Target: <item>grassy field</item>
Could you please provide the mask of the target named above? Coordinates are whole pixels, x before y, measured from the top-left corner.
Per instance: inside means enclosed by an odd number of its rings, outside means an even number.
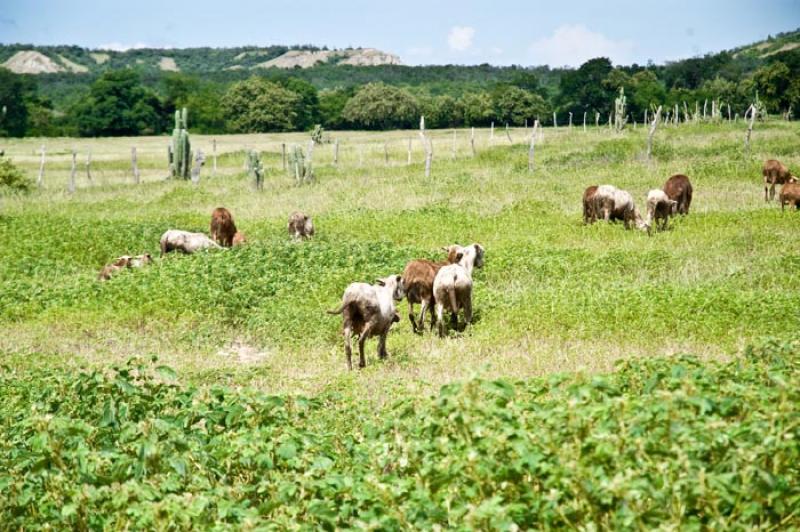
[[[795,123],[757,123],[751,159],[744,160],[742,124],[702,124],[658,129],[652,162],[645,159],[646,134],[641,127],[618,136],[603,128],[546,130],[536,149],[536,171],[528,172],[524,131],[501,132],[476,131],[477,156],[472,157],[466,131],[451,132],[435,131],[432,177],[424,178],[417,132],[332,134],[340,140],[339,165],[332,165],[333,145],[318,145],[314,153],[316,182],[299,187],[281,167],[281,144],[307,143],[306,134],[219,137],[217,174],[210,178],[210,158],[200,185],[165,180],[167,138],[45,140],[49,156],[42,189],[23,197],[0,197],[0,404],[0,492],[0,517],[14,529],[69,522],[72,528],[340,527],[404,529],[442,527],[494,528],[583,526],[605,528],[788,526],[800,524],[798,399],[800,298],[794,279],[800,266],[800,215],[763,202],[761,163],[776,157],[798,172],[800,131]],[[441,245],[474,243],[486,247],[486,267],[475,272],[475,324],[444,339],[412,334],[404,301],[388,343],[389,359],[378,361],[375,340],[368,341],[367,369],[347,372],[338,317],[327,315],[349,283],[399,273],[410,258],[441,258]],[[652,236],[614,224],[582,225],[581,196],[586,185],[610,183],[630,191],[638,203],[675,172],[689,175],[695,191],[691,214]],[[158,253],[158,238],[168,227],[207,232],[212,209],[227,206],[250,242],[234,250],[158,258],[150,268],[123,272],[104,284],[95,280],[100,267],[121,254]],[[0,147],[33,178],[38,174],[40,139],[4,140]],[[309,242],[291,243],[284,224],[293,209],[313,215],[318,236]],[[66,192],[72,148],[93,154],[93,182],[80,171],[76,194]],[[263,191],[256,191],[242,170],[245,149],[260,149],[267,173]],[[137,145],[143,183],[131,183],[130,146]],[[194,145],[210,153],[211,137],[192,136]],[[407,166],[408,138],[412,139],[412,164]]]
[[[46,189],[24,198],[3,198],[0,222],[0,318],[4,330],[0,350],[59,363],[101,365],[151,353],[194,378],[250,384],[274,392],[312,393],[344,383],[369,396],[395,387],[428,390],[472,375],[526,377],[560,371],[609,371],[617,359],[688,352],[723,359],[758,337],[787,334],[800,326],[800,296],[786,276],[800,266],[796,237],[800,217],[763,202],[759,165],[772,156],[797,169],[800,132],[794,124],[773,122],[756,126],[752,161],[743,160],[741,127],[722,125],[667,127],[657,132],[654,162],[644,161],[645,133],[641,126],[618,137],[607,130],[547,130],[536,151],[536,171],[527,172],[527,150],[521,130],[513,131],[514,146],[499,132],[490,146],[487,131],[476,131],[477,157],[471,158],[466,132],[458,131],[456,158],[452,156],[452,132],[435,132],[433,176],[424,179],[419,141],[414,138],[411,166],[406,166],[408,132],[354,134],[341,140],[339,167],[333,167],[330,144],[315,149],[316,184],[298,187],[280,167],[280,143],[306,142],[302,135],[255,135],[219,139],[218,176],[196,185],[163,180],[166,138],[77,140],[47,139],[48,152],[62,154],[45,172]],[[404,319],[389,336],[390,359],[379,364],[370,341],[367,371],[348,376],[340,339],[340,320],[323,313],[336,305],[346,284],[401,272],[406,261],[419,257],[440,258],[443,244],[480,242],[487,250],[486,267],[476,274],[476,326],[446,339],[412,334],[404,302],[399,305]],[[582,226],[580,198],[585,185],[608,183],[630,190],[641,206],[647,192],[678,172],[689,175],[696,189],[691,215],[674,223],[670,231],[650,236],[615,225]],[[206,231],[211,210],[222,204],[231,210],[251,244],[229,252],[165,258],[146,270],[127,272],[104,284],[94,281],[100,267],[119,254],[157,253],[159,235],[168,228]],[[71,145],[91,147],[99,182],[68,196],[64,189]],[[241,147],[261,148],[268,172],[264,190],[256,193],[241,169]],[[285,231],[286,217],[296,208],[314,216],[318,238],[301,245],[291,243]],[[6,153],[34,177],[38,171],[38,139],[7,142]],[[138,143],[146,180],[139,187],[125,181],[129,144]],[[194,136],[195,147],[207,147],[211,139]]]

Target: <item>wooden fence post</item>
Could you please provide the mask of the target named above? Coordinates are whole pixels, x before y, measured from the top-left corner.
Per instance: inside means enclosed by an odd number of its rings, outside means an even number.
[[[651,125],[648,136],[647,152],[647,156],[648,160],[650,159],[652,150],[652,142],[660,117],[662,107],[660,105],[657,110]]]
[[[569,112],[569,129],[571,132],[573,125],[572,120],[573,114],[572,112]]]
[[[213,139],[212,140],[212,156],[213,160],[212,173],[212,177],[216,177],[217,167],[217,143],[215,138]]]
[[[423,146],[425,149],[425,178],[430,177],[432,154],[432,141],[426,137],[425,133],[425,129],[424,116],[421,116],[420,121],[420,132],[419,132]]]
[[[73,147],[72,154],[72,159],[70,177],[68,189],[69,193],[72,194],[75,192],[75,188],[76,184],[75,185],[77,166],[77,152]]]
[[[339,142],[338,137],[334,142],[334,153],[333,162],[334,166],[338,166],[338,158],[339,146]]]
[[[750,112],[750,120],[746,131],[745,138],[745,158],[748,159],[750,158],[750,140],[753,127],[757,112],[755,107],[752,103],[745,115],[745,120],[747,117],[747,113]]]
[[[411,164],[412,158],[412,138],[410,137],[408,138],[407,151],[407,166]]]
[[[41,156],[40,167],[38,176],[37,181],[37,185],[40,189],[43,185],[43,181],[45,165],[46,153],[46,149],[44,144],[42,144],[41,149]]]
[[[452,150],[452,159],[455,160],[456,158],[457,137],[456,136],[457,134],[455,129],[453,129]]]
[[[557,117],[556,112],[553,112],[553,115],[554,129],[557,129]]]
[[[514,145],[510,134],[509,128],[509,124],[507,122],[505,126],[505,131],[510,144]]]
[[[494,123],[492,120],[490,128],[490,144],[492,144],[494,137]]]
[[[586,122],[587,116],[587,112],[585,111],[583,115],[583,131],[586,132],[587,130]]]
[[[286,146],[285,142],[281,144],[282,156],[282,167],[283,171],[286,171],[287,167]]]
[[[387,142],[385,140],[383,145],[384,149],[384,152],[385,166],[388,166],[389,162],[389,158]]]
[[[137,158],[136,147],[134,146],[131,150],[131,158],[133,175],[135,184],[140,184],[140,175],[137,162]]]
[[[472,155],[472,157],[476,157],[475,142],[475,129],[473,126],[471,129],[470,139],[470,143]]]
[[[538,125],[538,120],[535,120],[530,140],[528,156],[528,171],[533,172],[535,168],[535,161],[534,156],[535,144],[536,132]]]
[[[91,169],[91,150],[90,148],[87,152],[87,156],[85,165],[86,167],[86,173],[87,179],[91,185],[92,182]]]
[[[600,114],[599,112],[596,112],[595,115],[596,128],[599,128],[599,124]]]

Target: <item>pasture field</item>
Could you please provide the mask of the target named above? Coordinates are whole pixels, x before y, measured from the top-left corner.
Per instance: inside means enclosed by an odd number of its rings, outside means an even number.
[[[800,130],[794,122],[756,123],[750,159],[743,157],[743,124],[694,124],[658,128],[652,161],[645,160],[646,132],[641,126],[617,135],[604,128],[546,130],[536,149],[535,171],[527,170],[528,146],[521,129],[505,132],[476,131],[476,157],[471,157],[467,131],[450,132],[434,131],[433,175],[424,178],[418,132],[342,133],[338,166],[333,166],[331,143],[314,148],[315,183],[300,186],[281,168],[280,144],[308,143],[307,134],[218,137],[218,174],[210,178],[210,157],[199,185],[165,180],[167,137],[126,139],[46,139],[49,157],[42,191],[0,199],[0,348],[7,419],[7,439],[0,446],[0,466],[11,463],[12,449],[30,449],[0,482],[15,495],[0,510],[21,525],[63,518],[77,527],[96,527],[91,511],[104,511],[111,529],[132,523],[160,528],[204,525],[415,528],[435,525],[492,528],[581,525],[604,528],[670,526],[800,526],[798,387],[800,215],[764,202],[761,167],[766,158],[778,158],[796,172],[800,169]],[[475,272],[474,326],[443,339],[412,334],[405,300],[397,306],[402,318],[388,337],[389,359],[378,361],[375,340],[367,341],[367,369],[347,373],[338,317],[327,315],[349,283],[400,273],[410,258],[442,258],[441,246],[474,242],[486,247],[486,267]],[[630,191],[642,209],[646,194],[676,172],[689,175],[695,190],[690,214],[651,236],[613,224],[582,225],[580,197],[586,185],[610,183]],[[161,258],[148,268],[123,272],[104,284],[95,280],[100,267],[121,254],[158,253],[158,238],[168,227],[207,232],[210,213],[218,205],[228,207],[250,243],[232,250]],[[2,141],[6,154],[35,180],[42,139]],[[309,242],[291,243],[284,225],[293,209],[312,214],[318,235]],[[80,170],[75,194],[65,192],[72,148],[92,150],[93,183]],[[245,149],[259,149],[267,172],[263,191],[256,191],[242,169]],[[37,452],[50,464],[62,455],[97,468],[42,477]],[[144,181],[134,186],[129,170],[131,146],[136,144]],[[81,426],[50,427],[58,410]],[[192,144],[210,154],[211,138],[194,135]],[[94,474],[106,488],[84,488]],[[203,416],[207,421],[201,438],[193,432]],[[26,403],[50,410],[25,414]],[[407,139],[412,139],[412,165],[407,165]],[[171,425],[147,424],[151,416]]]

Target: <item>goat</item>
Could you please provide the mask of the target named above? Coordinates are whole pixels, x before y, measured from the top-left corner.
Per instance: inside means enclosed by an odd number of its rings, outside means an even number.
[[[788,168],[777,160],[771,159],[766,161],[763,166],[762,172],[764,179],[764,184],[765,202],[773,200],[775,195],[775,184],[797,183],[798,178],[792,175]],[[769,188],[769,200],[767,194]]]
[[[314,235],[315,231],[312,219],[307,215],[301,212],[295,212],[290,215],[287,227],[289,234],[292,235],[294,240],[298,240],[310,238]]]
[[[692,201],[693,188],[689,179],[686,175],[680,174],[675,174],[669,178],[665,183],[663,189],[669,199],[677,202],[677,213],[684,215],[688,215],[690,206]]]
[[[447,265],[440,268],[435,277],[433,287],[437,323],[439,336],[443,337],[445,333],[444,326],[444,311],[446,307],[451,313],[451,326],[456,329],[458,321],[457,314],[459,310],[463,308],[466,325],[472,324],[472,273],[474,268],[481,268],[484,263],[484,248],[478,244],[472,244],[456,251],[456,263]]]
[[[210,232],[211,238],[223,247],[231,247],[233,244],[233,240],[237,230],[232,215],[229,210],[223,207],[219,207],[213,211],[210,223]]]
[[[648,226],[646,221],[642,217],[635,205],[633,198],[628,192],[609,185],[599,186],[593,197],[595,215],[599,216],[602,215],[605,221],[618,220],[622,220],[626,229],[630,229],[633,225],[642,230],[648,230]]]
[[[374,285],[356,282],[349,285],[343,295],[341,306],[337,309],[326,311],[330,314],[343,314],[343,333],[348,369],[352,370],[352,352],[351,339],[353,335],[358,336],[359,358],[359,368],[365,368],[364,344],[367,338],[374,336],[379,336],[378,349],[378,358],[385,359],[388,355],[386,348],[386,341],[389,330],[393,323],[400,320],[394,302],[399,301],[404,297],[404,287],[401,275],[392,275],[385,278],[376,280]]]
[[[170,229],[163,234],[160,240],[161,256],[172,251],[178,251],[188,255],[204,249],[222,249],[221,246],[202,233],[195,233],[174,229]]]
[[[415,333],[423,333],[425,313],[430,307],[431,311],[431,329],[435,323],[435,316],[433,309],[435,302],[433,295],[433,285],[435,277],[441,267],[457,262],[456,255],[462,248],[456,244],[442,249],[448,252],[447,260],[440,262],[435,262],[425,259],[418,259],[408,262],[402,274],[408,305],[408,316]],[[420,303],[422,307],[418,323],[414,318],[414,303]]]
[[[669,216],[677,213],[677,208],[678,202],[669,198],[663,190],[659,189],[654,189],[649,191],[646,202],[647,206],[647,223],[648,233],[655,220],[656,229],[667,230]]]

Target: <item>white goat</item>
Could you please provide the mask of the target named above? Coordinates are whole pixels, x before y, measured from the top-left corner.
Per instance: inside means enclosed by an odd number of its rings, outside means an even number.
[[[655,220],[656,228],[662,230],[666,229],[668,225],[669,216],[677,214],[677,210],[678,202],[670,199],[666,193],[660,189],[651,189],[647,196],[647,227],[649,232]]]
[[[482,268],[484,261],[484,248],[478,244],[473,244],[457,250],[456,257],[457,263],[444,266],[436,273],[433,285],[433,292],[436,306],[435,310],[439,336],[443,337],[445,332],[444,327],[444,312],[446,307],[451,313],[451,327],[456,328],[458,321],[457,314],[460,309],[464,309],[465,322],[468,326],[472,320],[472,277],[473,267]]]
[[[215,242],[206,235],[202,233],[194,233],[180,230],[170,229],[163,234],[160,240],[161,256],[172,251],[179,251],[186,254],[191,254],[201,250],[210,249],[223,249],[220,245]]]
[[[350,284],[344,292],[341,305],[338,309],[326,311],[330,314],[343,314],[343,332],[348,369],[352,370],[352,355],[351,338],[354,334],[358,337],[359,357],[359,368],[365,367],[364,345],[367,338],[379,335],[378,354],[381,359],[387,358],[386,343],[387,336],[392,323],[399,321],[399,317],[396,311],[395,301],[399,301],[406,295],[401,275],[393,275],[382,279],[378,279],[374,285],[359,282]]]
[[[594,203],[594,208],[596,216],[602,216],[604,220],[608,221],[615,220],[622,220],[626,229],[630,229],[633,225],[642,230],[647,230],[648,226],[646,221],[642,219],[641,215],[636,207],[632,195],[626,191],[619,189],[611,185],[604,185],[599,186],[592,199]]]

